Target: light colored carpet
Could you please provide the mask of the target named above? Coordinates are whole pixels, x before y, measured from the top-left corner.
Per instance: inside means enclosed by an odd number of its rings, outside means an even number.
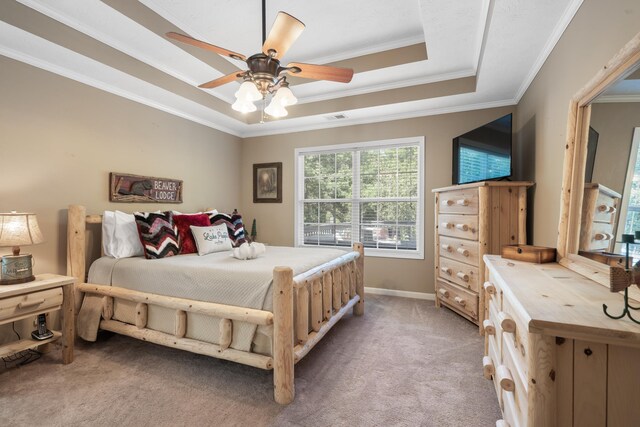
[[[74,363],[65,366],[60,363],[60,352],[56,350],[25,366],[0,371],[0,426],[42,425],[63,426],[158,425],[285,426],[494,426],[501,413],[490,381],[483,379],[481,363],[483,344],[475,326],[445,309],[435,309],[433,302],[390,297],[368,296],[365,317],[354,317],[349,314],[295,367],[296,400],[289,406],[279,406],[272,399],[272,373],[249,367],[138,341],[127,337],[102,333],[96,343],[77,343]]]

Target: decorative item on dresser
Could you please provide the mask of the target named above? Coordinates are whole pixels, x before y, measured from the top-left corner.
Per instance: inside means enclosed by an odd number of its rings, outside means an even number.
[[[485,306],[489,316],[485,319],[485,351],[483,360],[483,371],[486,378],[493,380],[505,421],[512,427],[537,426],[636,426],[640,417],[640,407],[637,403],[637,397],[640,392],[640,327],[628,320],[614,320],[602,315],[602,303],[619,307],[621,297],[592,281],[556,263],[536,264],[509,260],[493,255],[486,255],[487,280],[484,285],[487,295]]]
[[[481,285],[484,281],[484,268],[483,255],[500,253],[501,247],[505,245],[526,243],[526,192],[533,182],[483,181],[481,182],[448,187],[433,190],[435,195],[435,272],[436,306],[444,305],[462,316],[479,325],[481,333],[483,329],[484,312],[478,308],[483,306],[484,292]]]
[[[598,183],[590,183],[585,184],[583,206],[581,218],[579,251],[589,251],[602,250],[610,252],[614,252],[618,208],[621,198],[620,194]]]

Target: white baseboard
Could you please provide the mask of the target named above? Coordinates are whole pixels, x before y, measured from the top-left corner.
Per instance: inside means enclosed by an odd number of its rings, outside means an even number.
[[[379,288],[369,287],[365,287],[365,293],[379,295],[392,296],[425,300],[435,301],[435,294],[429,293],[407,291]]]

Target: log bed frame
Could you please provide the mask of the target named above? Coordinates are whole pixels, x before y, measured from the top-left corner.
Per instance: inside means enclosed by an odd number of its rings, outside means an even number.
[[[353,251],[296,276],[289,267],[275,267],[273,273],[273,312],[146,293],[123,288],[86,283],[86,267],[87,263],[86,230],[87,224],[101,224],[102,215],[87,215],[85,206],[71,205],[68,211],[67,275],[76,277],[76,314],[81,304],[84,293],[102,296],[102,318],[98,328],[162,345],[274,371],[274,400],[281,404],[291,403],[295,397],[294,382],[294,364],[301,360],[352,307],[355,316],[364,315],[364,246],[360,243],[353,244]],[[273,357],[230,348],[234,320],[261,325],[273,325]],[[220,344],[214,344],[185,337],[188,312],[220,318]],[[175,310],[175,331],[173,335],[146,328],[148,304]],[[112,319],[115,298],[136,303],[136,321],[134,325]]]

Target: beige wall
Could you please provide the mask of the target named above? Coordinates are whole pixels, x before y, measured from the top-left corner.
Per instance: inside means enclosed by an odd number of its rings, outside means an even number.
[[[452,138],[513,111],[512,107],[505,107],[387,122],[289,134],[245,139],[243,144],[242,165],[242,197],[243,215],[247,224],[256,217],[260,241],[275,245],[294,245],[294,148],[339,144],[417,136],[425,136],[425,260],[408,260],[384,258],[366,258],[365,265],[365,286],[407,291],[434,293],[433,279],[434,269],[433,228],[434,221],[432,189],[451,185]],[[283,161],[283,204],[252,204],[252,164]]]
[[[628,165],[631,153],[631,149],[634,127],[640,127],[640,103],[597,103],[592,105],[591,125],[599,134],[598,144],[596,152],[592,182],[597,182],[621,194],[623,193]]]
[[[23,248],[23,252],[33,253],[36,263],[35,272],[66,273],[66,209],[69,204],[85,204],[91,213],[99,213],[106,209],[129,211],[173,208],[188,211],[210,206],[226,210],[239,206],[240,201],[235,183],[239,181],[241,140],[235,137],[7,58],[0,55],[0,211],[31,211],[37,214],[46,242],[40,245]],[[108,198],[108,175],[111,171],[182,179],[184,183],[183,204],[171,205],[109,203]],[[0,254],[9,253],[11,248],[0,248]]]
[[[640,29],[640,3],[636,0],[585,0],[551,54],[517,106],[516,127],[518,145],[525,154],[520,161],[530,163],[522,178],[536,180],[535,203],[532,207],[533,213],[533,244],[556,247],[559,216],[562,172],[569,99],[596,74],[600,68],[628,42]]]

